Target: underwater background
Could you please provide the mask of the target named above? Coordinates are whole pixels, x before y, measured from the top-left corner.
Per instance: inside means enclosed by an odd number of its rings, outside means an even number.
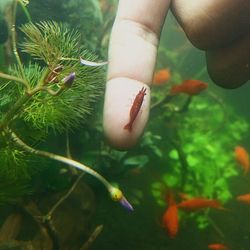
[[[106,66],[90,66],[90,62],[106,62],[109,38],[117,7],[117,0],[0,0],[0,191],[0,249],[69,250],[114,250],[196,250],[215,249],[250,250],[250,206],[250,182],[248,153],[250,149],[249,116],[250,103],[249,96],[250,88],[248,84],[233,90],[225,90],[215,85],[208,76],[204,52],[193,47],[172,15],[168,15],[161,37],[154,78],[151,87],[152,96],[150,118],[144,133],[137,146],[127,151],[118,151],[111,147],[104,138],[102,124],[102,112],[105,86]],[[205,88],[194,94],[179,90],[185,81],[193,84],[199,83]],[[135,210],[125,209],[118,203],[121,199],[129,201]]]

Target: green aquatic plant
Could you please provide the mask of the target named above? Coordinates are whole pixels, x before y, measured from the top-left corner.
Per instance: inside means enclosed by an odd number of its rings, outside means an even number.
[[[7,202],[10,203],[20,199],[23,195],[31,193],[30,187],[26,184],[30,182],[32,174],[35,170],[31,168],[30,161],[31,160],[24,151],[19,149],[12,144],[14,143],[9,143],[3,139],[6,139],[1,136],[0,157],[1,166],[0,171],[0,203],[1,205]]]
[[[27,52],[36,58],[45,61],[52,70],[59,65],[64,66],[57,80],[59,81],[72,72],[75,72],[76,78],[71,88],[56,97],[49,95],[44,96],[44,92],[40,92],[25,110],[23,116],[24,120],[30,122],[36,127],[47,127],[51,126],[55,130],[62,130],[68,127],[73,128],[78,126],[84,122],[86,115],[90,114],[92,105],[103,89],[103,72],[96,67],[88,67],[80,65],[79,60],[67,60],[68,56],[78,58],[81,56],[90,60],[95,60],[96,57],[89,53],[77,43],[79,36],[78,32],[71,32],[66,28],[52,22],[47,23],[41,23],[37,27],[32,24],[27,24],[21,28],[29,39],[22,44],[23,51]],[[30,82],[37,82],[38,78],[43,76],[45,69],[33,64],[28,67]],[[43,41],[43,50],[41,45],[37,46],[38,41]],[[51,86],[50,90],[57,91],[56,86]],[[46,108],[42,103],[47,103]]]
[[[39,139],[48,137],[51,129],[55,132],[63,132],[79,128],[93,109],[93,105],[103,92],[104,72],[100,67],[92,67],[80,64],[80,58],[91,61],[96,60],[97,57],[87,51],[79,42],[80,35],[77,31],[71,30],[65,25],[51,21],[36,23],[38,24],[30,23],[23,25],[20,29],[25,35],[24,40],[20,45],[21,50],[29,55],[31,59],[29,63],[23,64],[16,41],[15,25],[15,15],[18,1],[13,1],[13,20],[12,39],[13,53],[18,63],[10,68],[8,73],[0,72],[1,83],[0,122],[0,156],[2,160],[1,173],[3,177],[9,176],[9,183],[14,180],[26,176],[26,182],[33,172],[28,170],[33,164],[27,160],[34,156],[42,156],[65,164],[81,170],[93,176],[105,186],[113,200],[119,201],[129,209],[133,209],[127,201],[120,190],[109,183],[105,178],[89,167],[83,164],[66,157],[43,150],[36,149],[31,145],[39,143]],[[27,131],[34,132],[37,136],[27,136]]]
[[[69,18],[69,22],[73,24],[77,24],[78,28],[80,29],[84,29],[85,32],[82,35],[82,40],[86,40],[86,46],[91,49],[95,49],[96,50],[95,46],[98,42],[98,33],[101,33],[101,29],[103,24],[103,15],[101,11],[100,5],[98,0],[87,0],[83,2],[84,1],[78,0],[71,0],[67,1],[63,1],[62,6],[62,7],[68,14]]]
[[[11,68],[10,71],[11,75],[1,73],[1,77],[10,81],[4,83],[4,92],[12,93],[12,98],[5,94],[1,103],[4,109],[8,106],[13,107],[5,114],[1,113],[2,118],[0,126],[3,129],[15,115],[16,110],[23,109],[18,115],[23,121],[36,128],[41,129],[48,129],[51,127],[55,130],[61,131],[70,128],[74,128],[83,123],[86,116],[90,113],[93,102],[97,99],[103,89],[103,71],[95,67],[88,67],[80,65],[78,57],[82,56],[93,61],[96,57],[90,54],[77,43],[78,33],[73,33],[63,26],[53,22],[44,22],[37,25],[31,24],[24,25],[20,28],[27,36],[21,47],[24,51],[39,60],[43,60],[46,65],[45,67],[40,66],[37,62],[30,63],[26,66],[20,64]],[[66,86],[65,78],[73,72],[76,76],[71,87]],[[53,72],[60,65],[60,72]],[[69,54],[72,59],[68,59]]]

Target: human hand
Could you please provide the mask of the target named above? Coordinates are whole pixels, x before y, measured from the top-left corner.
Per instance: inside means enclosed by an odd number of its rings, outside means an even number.
[[[184,30],[188,38],[194,45],[196,47],[206,51],[207,65],[208,72],[212,80],[217,84],[225,88],[236,88],[247,82],[250,78],[250,0],[219,0],[194,0],[190,1],[180,0],[172,0],[172,10],[176,18]]]
[[[119,149],[127,149],[135,145],[138,139],[142,133],[147,121],[150,107],[150,90],[148,86],[152,80],[160,34],[162,27],[170,5],[170,0],[160,0],[156,1],[148,0],[120,0],[116,19],[112,31],[109,50],[109,65],[105,98],[103,123],[106,136],[110,143],[115,147]],[[194,0],[190,1],[182,0],[172,0],[172,11],[183,28],[191,42],[197,47],[201,49],[206,50],[208,70],[212,79],[217,83],[225,87],[230,88],[238,87],[248,80],[250,76],[250,70],[249,66],[250,56],[250,4],[248,0],[223,0],[219,1],[215,0]],[[136,96],[143,87],[147,88],[142,105],[132,125],[132,131],[123,128],[131,120],[131,109]]]

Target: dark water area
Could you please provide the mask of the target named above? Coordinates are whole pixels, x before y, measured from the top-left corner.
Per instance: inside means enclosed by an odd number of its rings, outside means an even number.
[[[230,245],[232,249],[236,249],[247,250],[250,243],[249,235],[250,231],[248,220],[249,220],[249,207],[237,205],[232,202],[227,205],[228,211],[223,212],[219,211],[213,211],[210,215],[213,220],[213,227],[202,231],[198,230],[192,219],[190,219],[180,224],[180,229],[178,235],[173,239],[169,238],[166,231],[162,226],[161,217],[164,212],[164,208],[156,208],[155,202],[149,194],[150,191],[148,187],[151,181],[149,177],[152,173],[152,169],[146,171],[139,177],[135,178],[130,178],[130,181],[121,184],[135,188],[139,188],[144,191],[145,195],[140,205],[136,205],[134,213],[129,213],[123,210],[118,206],[114,206],[113,204],[101,199],[98,205],[98,211],[94,217],[94,221],[96,225],[103,223],[104,227],[102,233],[93,245],[92,249],[137,249],[141,250],[144,249],[148,250],[152,249],[167,249],[190,250],[195,249],[200,250],[207,249],[206,246],[212,241],[223,241]],[[233,187],[243,191],[249,187],[249,180],[245,180],[244,186],[238,182],[233,183]]]
[[[151,85],[151,111],[144,133],[135,147],[126,151],[117,150],[108,143],[104,135],[102,120],[107,68],[95,65],[107,60],[109,40],[118,2],[114,0],[80,0],[40,1],[36,0],[0,1],[0,197],[0,250],[198,250],[250,250],[250,164],[249,160],[250,144],[249,120],[250,100],[250,81],[236,89],[225,89],[215,84],[207,73],[205,52],[194,47],[171,14],[167,18],[162,31],[157,58],[154,78]],[[161,70],[166,79],[157,82],[155,77]],[[122,206],[125,197],[135,210],[130,212],[128,204]],[[80,63],[80,58],[86,59],[87,63]],[[13,19],[17,28],[13,32]],[[190,89],[183,87],[188,81]],[[140,116],[144,106],[143,98]]]

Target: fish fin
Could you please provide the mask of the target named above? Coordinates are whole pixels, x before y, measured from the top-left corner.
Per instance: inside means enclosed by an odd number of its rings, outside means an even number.
[[[232,210],[228,208],[225,208],[220,202],[216,200],[216,206],[214,208],[218,210],[224,211],[231,212]]]
[[[181,192],[178,192],[178,195],[181,200],[189,200],[190,198],[190,196],[185,193]]]

